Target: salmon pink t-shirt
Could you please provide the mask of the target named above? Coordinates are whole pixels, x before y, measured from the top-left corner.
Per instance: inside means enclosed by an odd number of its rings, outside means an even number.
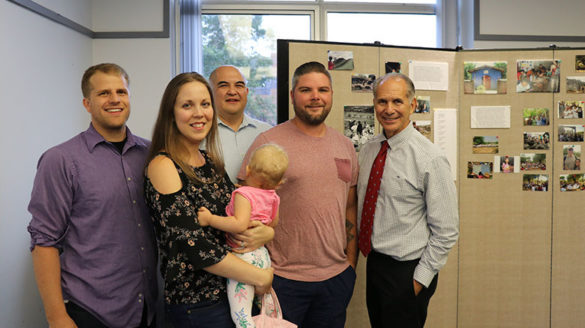
[[[261,145],[274,142],[284,148],[289,158],[289,165],[284,177],[285,181],[276,191],[280,198],[279,222],[275,229],[274,240],[266,245],[270,253],[275,274],[289,279],[310,282],[322,281],[335,276],[344,271],[350,265],[343,250],[347,247],[346,232],[346,212],[349,189],[357,184],[358,167],[356,153],[350,140],[329,126],[324,136],[314,137],[306,135],[289,120],[259,135],[246,154],[238,178],[245,179],[245,167],[252,152]]]

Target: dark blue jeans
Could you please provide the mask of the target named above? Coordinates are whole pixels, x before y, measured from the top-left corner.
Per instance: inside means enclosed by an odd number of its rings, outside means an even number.
[[[287,279],[276,275],[274,276],[273,285],[281,306],[284,318],[298,325],[299,328],[307,328],[328,327],[343,328],[346,320],[346,309],[352,296],[356,277],[356,273],[352,267],[348,265],[348,268],[338,275],[324,281],[318,282],[306,282]]]
[[[175,328],[235,328],[234,324],[231,318],[229,304],[226,298],[215,302],[208,301],[196,304],[180,305],[165,305],[165,310],[168,321],[172,323]]]

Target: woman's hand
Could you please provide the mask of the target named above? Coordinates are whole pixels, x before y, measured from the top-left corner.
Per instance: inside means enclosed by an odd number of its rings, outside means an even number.
[[[206,208],[204,207],[200,207],[198,210],[198,221],[200,226],[206,226],[210,225],[210,221],[212,220],[212,215],[210,211]]]
[[[255,294],[262,295],[270,292],[274,275],[274,269],[270,267],[271,268],[263,269],[264,273],[262,279],[261,278],[262,283],[259,285],[255,285]]]
[[[232,243],[242,246],[236,249],[232,249],[233,252],[239,253],[243,253],[252,251],[262,246],[272,240],[274,236],[274,229],[261,223],[260,221],[250,221],[250,223],[247,230],[241,233],[235,234],[229,234],[228,237]]]

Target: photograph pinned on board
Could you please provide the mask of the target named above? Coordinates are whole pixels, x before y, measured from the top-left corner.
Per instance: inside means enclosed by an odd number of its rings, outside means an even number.
[[[353,74],[351,77],[351,91],[353,92],[372,93],[374,81],[376,80],[376,74]]]
[[[499,147],[499,136],[474,136],[473,139],[472,154],[494,154],[498,153]]]
[[[585,55],[576,55],[575,62],[575,70],[578,72],[585,72]]]
[[[517,60],[517,79],[516,92],[521,93],[560,92],[560,60]]]
[[[558,118],[563,119],[583,118],[583,113],[585,110],[585,101],[562,101],[562,100],[557,103]]]
[[[576,94],[581,94],[585,93],[585,76],[567,76],[566,79],[566,85],[567,93]]]
[[[560,185],[560,191],[563,192],[580,191],[585,190],[585,174],[561,174],[559,179]]]
[[[523,108],[523,126],[548,126],[550,122],[549,115],[549,108]]]
[[[494,156],[494,173],[516,173],[520,171],[519,166],[514,163],[518,164],[520,161],[519,156],[510,156],[507,155],[503,156]]]
[[[464,62],[464,94],[507,94],[507,62],[498,61],[496,62]]]
[[[432,122],[429,120],[412,120],[413,127],[420,133],[428,139],[432,141],[431,138],[432,128],[431,130]]]
[[[374,106],[364,105],[362,106],[344,106],[344,135],[349,138],[352,142],[356,151],[360,150],[361,146],[374,136],[375,131],[374,114]]]
[[[523,149],[529,149],[546,150],[550,148],[550,136],[549,132],[524,132],[523,137],[524,141],[523,142]]]
[[[401,73],[401,63],[399,62],[385,62],[385,73]]]
[[[491,179],[493,175],[493,162],[468,162],[467,178],[472,179]]]
[[[563,142],[580,142],[584,141],[584,135],[585,127],[582,125],[559,125],[558,132],[558,141]]]
[[[328,50],[328,70],[353,70],[354,68],[353,51],[334,51]]]
[[[563,145],[563,170],[580,170],[581,145]]]
[[[523,174],[523,181],[522,190],[527,191],[542,191],[546,192],[548,189],[548,175],[542,174]]]
[[[417,107],[415,109],[414,113],[429,113],[431,108],[431,101],[430,96],[416,96],[417,103]]]
[[[521,153],[520,156],[520,168],[522,171],[537,170],[546,170],[546,153]]]

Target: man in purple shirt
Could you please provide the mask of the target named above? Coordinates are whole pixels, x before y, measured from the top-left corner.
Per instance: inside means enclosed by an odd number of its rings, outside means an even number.
[[[39,160],[29,208],[32,218],[28,230],[31,236],[31,247],[35,276],[50,327],[154,327],[154,315],[157,295],[156,266],[156,244],[153,228],[143,196],[143,173],[149,142],[132,134],[125,125],[130,113],[128,74],[116,64],[100,64],[87,69],[82,79],[83,105],[90,114],[91,123],[88,129],[66,142],[46,151]]]

